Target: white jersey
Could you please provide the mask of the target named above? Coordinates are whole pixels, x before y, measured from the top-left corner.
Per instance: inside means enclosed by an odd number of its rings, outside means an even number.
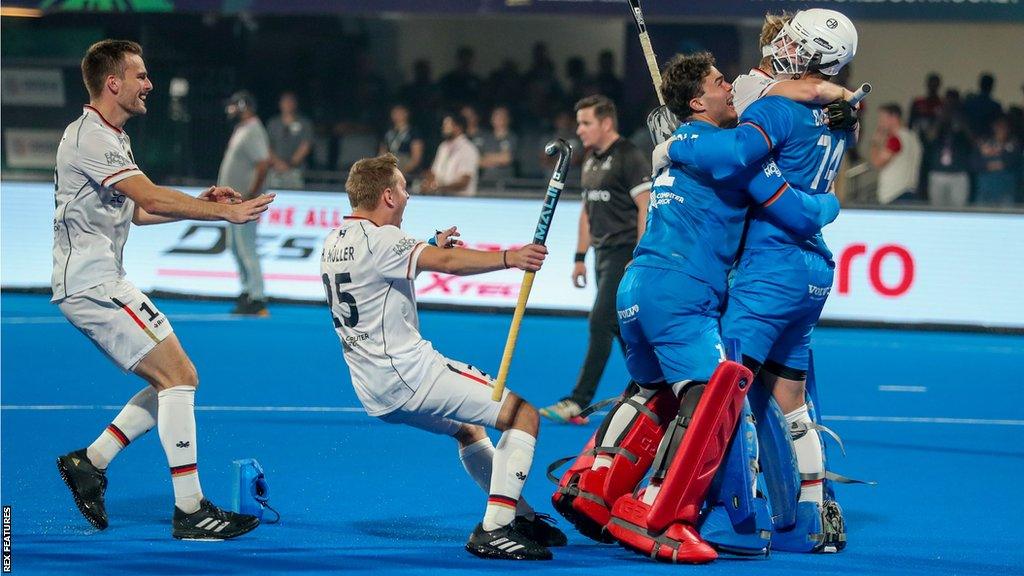
[[[321,260],[321,272],[334,325],[340,339],[356,393],[369,415],[379,416],[397,409],[410,399],[421,385],[434,381],[445,368],[444,359],[420,333],[416,304],[414,281],[418,257],[426,243],[410,236],[397,227],[389,225],[379,226],[364,218],[346,217],[341,227],[331,231],[325,239]]]
[[[122,252],[127,239],[135,205],[132,200],[114,190],[113,185],[129,177],[142,174],[134,161],[128,136],[121,130],[107,122],[95,108],[86,105],[84,115],[66,128],[57,151],[55,175],[55,202],[52,288],[53,302],[109,281],[123,279]]]
[[[746,108],[755,101],[766,94],[779,81],[758,68],[753,68],[749,73],[738,76],[732,84],[733,100],[734,107],[738,115],[742,115]]]

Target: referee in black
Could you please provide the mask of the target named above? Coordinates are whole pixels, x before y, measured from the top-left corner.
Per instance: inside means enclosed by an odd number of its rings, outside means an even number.
[[[617,132],[617,112],[614,102],[605,96],[593,95],[581,99],[575,106],[577,121],[577,134],[587,150],[581,176],[583,207],[580,215],[577,247],[572,282],[579,289],[587,283],[587,271],[584,262],[587,250],[592,246],[595,250],[597,293],[589,318],[589,340],[587,353],[575,387],[570,395],[540,411],[543,416],[561,423],[585,424],[587,420],[578,416],[592,401],[610,354],[613,340],[619,336],[615,305],[617,289],[627,264],[645,227],[651,184],[652,165],[649,157]]]

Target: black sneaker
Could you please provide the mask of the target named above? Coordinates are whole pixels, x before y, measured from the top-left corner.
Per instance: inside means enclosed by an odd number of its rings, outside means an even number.
[[[820,551],[827,553],[836,553],[842,551],[846,546],[846,534],[845,523],[840,506],[834,500],[827,500],[823,503],[822,510],[822,521],[824,537]]]
[[[479,557],[487,559],[522,560],[552,560],[552,554],[548,549],[515,530],[511,524],[491,531],[486,531],[482,528],[482,524],[478,524],[465,546],[466,550]]]
[[[208,500],[203,499],[200,504],[200,508],[195,513],[187,514],[175,506],[173,521],[173,529],[172,534],[175,539],[192,540],[227,540],[248,533],[257,527],[260,522],[255,516],[240,514],[220,509]]]
[[[525,516],[517,516],[512,524],[513,529],[537,543],[547,547],[559,547],[567,545],[567,535],[555,526],[557,521],[547,514],[535,512],[534,520],[530,520]]]
[[[86,449],[80,449],[58,458],[56,464],[62,479],[71,491],[75,503],[82,515],[95,527],[102,530],[108,526],[108,518],[105,510],[104,495],[107,484],[107,478],[104,470],[97,469],[86,456]]]
[[[252,301],[248,294],[242,293],[236,299],[236,304],[230,313],[236,315],[243,315],[247,314],[252,305]]]

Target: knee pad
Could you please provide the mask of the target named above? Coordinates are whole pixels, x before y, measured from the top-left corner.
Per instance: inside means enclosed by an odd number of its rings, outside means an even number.
[[[549,468],[549,478],[555,481],[553,471],[572,459],[570,467],[557,481],[558,487],[552,497],[553,506],[586,536],[599,541],[611,541],[603,531],[610,517],[610,511],[618,497],[633,491],[646,474],[655,456],[660,440],[675,410],[676,398],[663,386],[656,390],[650,389],[646,392],[637,385],[631,383],[578,456],[555,461]],[[609,429],[615,416],[623,417],[622,410],[631,410],[633,414],[620,433]],[[597,455],[611,456],[611,466],[591,470]],[[615,438],[607,437],[610,431]]]

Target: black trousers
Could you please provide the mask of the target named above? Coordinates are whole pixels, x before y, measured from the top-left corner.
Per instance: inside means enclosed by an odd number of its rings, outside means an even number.
[[[587,352],[576,385],[569,397],[582,407],[586,407],[592,402],[609,357],[613,340],[618,339],[624,353],[624,344],[621,340],[616,312],[616,295],[619,284],[624,274],[625,267],[632,257],[634,246],[629,245],[595,249],[596,265],[595,277],[597,290],[595,301],[589,316],[589,339]]]

